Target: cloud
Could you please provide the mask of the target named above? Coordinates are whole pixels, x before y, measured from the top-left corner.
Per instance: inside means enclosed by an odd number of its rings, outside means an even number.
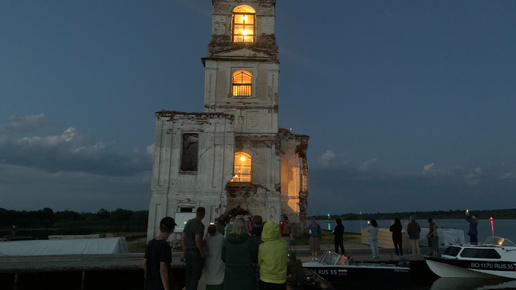
[[[93,140],[91,136],[86,136],[74,127],[70,127],[56,134],[51,122],[42,114],[23,117],[12,117],[0,123],[0,196],[4,208],[23,210],[34,210],[49,207],[55,210],[98,211],[101,207],[108,209],[124,208],[138,210],[147,209],[150,197],[150,184],[152,173],[152,161],[153,145],[127,152],[121,151],[114,141],[109,143]]]
[[[147,145],[146,150],[147,154],[151,155],[152,157],[154,153],[154,150],[155,144],[153,144],[148,146]]]
[[[426,173],[430,171],[431,171],[435,164],[433,163],[431,163],[426,165],[425,164],[423,172]]]
[[[489,166],[468,168],[464,167],[440,167],[433,163],[425,165],[423,172],[408,174],[394,173],[380,167],[372,159],[361,163],[351,162],[344,164],[337,163],[331,167],[312,167],[310,171],[309,188],[309,214],[314,214],[322,212],[339,214],[359,211],[371,213],[377,212],[420,211],[444,210],[468,208],[477,209],[499,209],[510,208],[507,202],[513,199],[516,182],[516,169],[504,164],[493,164]],[[375,164],[374,171],[367,166]]]
[[[76,143],[80,142],[82,137],[77,132],[75,128],[69,127],[71,128],[66,129],[62,134],[58,135],[42,137],[24,137],[16,141],[16,144],[23,147],[39,146],[41,147],[48,148],[58,146],[64,144],[71,144],[72,140],[75,144]]]
[[[484,168],[480,167],[469,168],[463,167],[445,167],[439,166],[433,163],[431,163],[424,166],[423,173],[424,176],[443,179],[453,180],[458,183],[461,182],[471,187],[480,186],[505,179],[514,179],[516,176],[516,170],[504,164],[496,164],[486,165]]]
[[[319,166],[324,167],[329,167],[331,162],[336,159],[337,156],[336,155],[332,150],[328,150],[319,158],[318,162]]]
[[[47,125],[50,121],[46,118],[45,114],[42,113],[37,115],[23,116],[22,117],[16,116],[11,116],[8,120],[0,121],[0,130],[7,133],[12,132],[27,132],[34,131],[38,129],[42,128]]]
[[[367,171],[372,165],[376,163],[377,160],[375,158],[371,158],[373,159],[370,159],[362,163],[359,167],[359,171]]]
[[[53,173],[37,169],[20,166],[0,164],[0,185],[2,189],[0,193],[1,207],[15,210],[37,210],[48,207],[56,211],[68,210],[92,212],[96,212],[102,208],[113,210],[119,208],[134,210],[147,210],[150,198],[150,184],[149,177],[152,171],[143,171],[132,176],[106,176],[81,172],[62,171]]]
[[[113,176],[129,176],[152,168],[152,157],[148,153],[148,147],[145,151],[137,150],[130,152],[121,152],[115,144],[94,141],[83,135],[76,128],[70,127],[60,134],[45,136],[26,136],[18,138],[3,135],[0,141],[0,164],[6,164],[36,168],[48,172],[68,171]],[[18,120],[35,120],[39,118],[15,118]],[[16,128],[25,127],[20,125]]]
[[[507,172],[500,178],[503,179],[516,179],[516,171],[511,171],[513,172]]]

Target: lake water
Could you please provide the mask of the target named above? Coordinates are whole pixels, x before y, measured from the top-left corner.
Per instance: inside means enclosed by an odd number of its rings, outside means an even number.
[[[349,285],[346,289],[419,289],[516,289],[516,281],[509,281],[502,279],[482,279],[460,278],[439,278],[439,279],[421,282],[416,285],[413,284],[407,287],[399,287],[389,288],[384,286],[378,287],[374,284]],[[494,235],[506,238],[516,243],[516,220],[493,220]],[[464,231],[466,242],[470,242],[467,234],[469,227],[469,223],[462,219],[442,219],[444,220],[435,219],[434,222],[441,228],[452,228]],[[479,242],[483,242],[488,236],[492,236],[493,234],[490,220],[486,219],[481,219],[477,228]],[[367,221],[349,221],[343,220],[343,224],[346,232],[360,233],[362,228],[367,227]],[[318,224],[324,229],[328,229],[328,223],[330,226],[330,230],[334,228],[336,224],[334,219],[330,220],[317,220]],[[392,220],[377,220],[378,224],[380,228],[389,228],[391,224]],[[428,228],[428,221],[423,219],[417,221],[422,228]],[[402,224],[405,230],[409,220],[402,220]]]
[[[516,243],[516,220],[494,220],[493,223],[494,235],[506,238]],[[452,228],[464,231],[466,242],[469,242],[469,237],[467,234],[469,227],[469,223],[464,220],[458,219],[446,219],[442,220],[436,219],[433,221],[441,228]],[[487,237],[493,235],[490,220],[486,219],[481,219],[478,225],[478,238],[479,242],[483,242]],[[360,233],[362,228],[367,227],[367,221],[349,221],[343,220],[343,224],[346,232]],[[333,229],[336,224],[334,219],[330,220],[318,220],[319,225],[324,229],[328,229],[328,223],[330,224],[330,228]],[[389,228],[391,224],[392,220],[377,220],[378,224],[380,228]],[[416,220],[422,228],[429,226],[427,220]],[[407,220],[402,220],[402,224],[405,230],[409,221]]]

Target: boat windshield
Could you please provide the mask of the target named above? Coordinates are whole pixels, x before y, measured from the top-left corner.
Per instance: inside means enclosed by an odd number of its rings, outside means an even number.
[[[454,257],[458,255],[462,248],[454,246],[451,246],[447,248],[443,254],[444,255],[452,256]]]
[[[490,246],[494,246],[498,247],[505,246],[512,246],[512,247],[516,246],[513,242],[507,239],[501,237],[491,236],[489,238],[488,236],[483,244],[483,245]]]
[[[320,261],[318,261],[322,264],[329,265],[336,265],[340,264],[342,257],[341,255],[335,252],[329,250],[322,254]]]

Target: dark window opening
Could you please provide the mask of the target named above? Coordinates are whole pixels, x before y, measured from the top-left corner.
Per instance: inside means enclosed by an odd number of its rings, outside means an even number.
[[[180,170],[183,171],[190,171],[190,172],[198,170],[198,134],[183,134],[182,151],[181,162],[181,166]]]

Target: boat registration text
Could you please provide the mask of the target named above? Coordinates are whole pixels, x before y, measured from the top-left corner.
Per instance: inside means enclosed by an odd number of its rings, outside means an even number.
[[[470,266],[471,268],[476,269],[484,269],[503,270],[516,270],[516,264],[510,263],[499,263],[481,262],[472,262]]]

